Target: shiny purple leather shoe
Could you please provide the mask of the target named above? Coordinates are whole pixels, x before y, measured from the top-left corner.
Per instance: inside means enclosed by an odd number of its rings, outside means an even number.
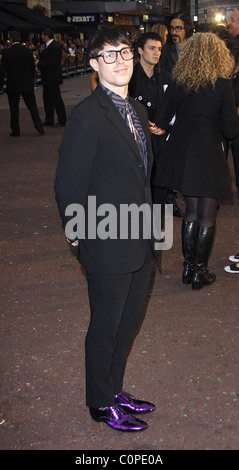
[[[126,392],[122,391],[122,392],[115,396],[115,403],[119,406],[123,408],[125,410],[131,413],[144,413],[151,412],[155,410],[155,405],[149,402],[145,401],[141,401],[136,399],[131,395]]]
[[[110,406],[112,407],[100,408],[94,408],[90,407],[89,410],[91,416],[95,421],[99,422],[103,422],[105,423],[114,429],[120,431],[128,432],[139,431],[143,430],[147,428],[147,423],[146,423],[127,413],[124,410],[117,406]]]

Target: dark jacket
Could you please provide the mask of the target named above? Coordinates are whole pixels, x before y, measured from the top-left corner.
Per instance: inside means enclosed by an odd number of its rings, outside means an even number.
[[[178,59],[178,55],[176,47],[174,43],[172,42],[168,42],[163,46],[159,64],[161,69],[167,71],[170,75]]]
[[[155,67],[153,76],[149,79],[139,61],[134,67],[133,75],[129,84],[129,94],[143,104],[147,110],[149,120],[154,123],[156,114],[164,97],[165,92],[168,86],[171,82],[170,74],[164,70],[162,70],[157,66]],[[166,134],[159,136],[152,134],[151,139],[154,157],[154,163],[152,168],[151,183],[154,184],[155,170],[157,162],[162,152],[166,138]]]
[[[70,113],[59,150],[59,159],[56,174],[55,183],[56,199],[64,227],[69,219],[65,215],[66,206],[74,203],[84,205],[87,220],[88,204],[88,196],[96,196],[96,212],[101,204],[110,204],[116,208],[117,214],[117,224],[119,224],[120,204],[130,205],[135,203],[138,207],[145,203],[151,204],[150,183],[150,174],[152,162],[151,146],[147,123],[147,114],[143,106],[131,99],[143,126],[147,138],[148,158],[147,180],[137,145],[125,121],[109,97],[99,84],[94,93],[82,102]],[[143,265],[148,245],[152,241],[141,239],[109,239],[103,240],[98,237],[94,239],[79,240],[79,250],[78,259],[85,269],[89,272],[120,274],[136,271]],[[117,225],[117,235],[119,235],[119,225]]]
[[[38,66],[39,66],[41,74],[41,78],[43,86],[49,87],[53,87],[62,84],[63,80],[62,78],[61,63],[62,53],[62,49],[54,39],[49,45],[42,53]]]
[[[34,90],[34,81],[35,67],[33,55],[31,50],[24,46],[19,43],[15,43],[9,48],[4,49],[2,56],[0,72],[0,90],[3,86],[4,80],[5,75],[7,75],[7,93],[18,93],[29,92]]]
[[[149,79],[140,63],[138,62],[134,67],[133,75],[129,84],[129,95],[141,102],[146,108],[148,113],[149,119],[154,123],[154,117],[156,112],[159,107],[162,100],[164,96],[165,89],[171,81],[170,75],[163,70],[161,70],[157,67],[155,67],[153,77]]]
[[[230,140],[236,137],[239,133],[239,123],[233,93],[231,80],[219,78],[216,83],[214,89],[211,84],[197,92],[188,93],[181,87],[172,86],[167,89],[164,102],[156,117],[156,122],[160,127],[170,130],[170,134],[165,146],[164,152],[158,163],[156,180],[158,185],[173,189],[187,196],[219,198],[231,198],[230,174],[223,142],[225,137]],[[174,125],[170,127],[169,123],[176,112],[176,120]]]

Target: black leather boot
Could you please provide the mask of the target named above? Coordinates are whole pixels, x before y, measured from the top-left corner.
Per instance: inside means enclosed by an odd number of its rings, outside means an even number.
[[[201,289],[205,285],[209,285],[213,283],[216,279],[216,275],[213,273],[209,273],[207,269],[208,260],[210,255],[215,233],[215,225],[211,227],[199,227],[198,232],[197,238],[197,242],[196,263],[193,275],[192,284],[192,289],[197,290]]]
[[[185,262],[183,263],[184,267],[182,275],[182,282],[185,284],[189,284],[192,282],[193,274],[194,269],[196,260],[196,253],[197,231],[197,221],[187,222],[183,219],[182,226],[182,250]]]

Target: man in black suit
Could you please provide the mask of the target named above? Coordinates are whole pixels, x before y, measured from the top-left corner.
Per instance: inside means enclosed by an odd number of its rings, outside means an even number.
[[[65,107],[60,90],[60,85],[63,82],[62,77],[61,65],[62,49],[58,43],[54,39],[54,34],[52,30],[47,27],[42,33],[41,37],[45,44],[45,48],[41,55],[40,59],[37,63],[41,73],[41,77],[43,88],[43,97],[45,113],[45,120],[44,125],[47,126],[56,127],[65,126],[66,120],[66,114]],[[58,122],[54,125],[54,111],[56,111]]]
[[[140,219],[138,237],[126,232],[129,214],[122,218],[121,209],[129,206],[137,211],[144,204],[151,206],[150,177],[152,158],[147,112],[143,106],[128,96],[128,84],[133,71],[133,53],[130,41],[126,33],[116,29],[98,31],[89,42],[89,51],[90,64],[99,75],[99,83],[95,91],[72,111],[67,122],[59,152],[55,183],[56,198],[68,240],[73,244],[78,244],[78,258],[87,273],[91,318],[85,344],[86,362],[86,403],[94,420],[104,422],[116,430],[127,431],[140,431],[147,427],[146,423],[130,415],[154,410],[155,406],[148,402],[137,400],[129,394],[123,391],[123,377],[128,354],[134,337],[141,321],[145,301],[151,273],[154,248],[152,237],[143,237],[141,220]],[[86,224],[82,219],[78,225],[73,218],[74,205],[84,211]],[[109,219],[101,219],[109,210]],[[131,231],[136,227],[132,222]]]
[[[178,59],[178,57],[186,41],[193,33],[193,27],[192,22],[190,17],[185,11],[180,11],[173,14],[170,19],[169,29],[169,33],[167,41],[163,47],[161,56],[160,61],[160,68],[166,71],[171,74],[174,67]],[[179,217],[183,217],[183,212],[179,207],[177,203],[177,192],[170,190],[167,191],[166,202],[169,204],[173,204],[173,210],[174,216]]]
[[[7,92],[10,110],[10,126],[12,131],[10,134],[11,138],[20,136],[19,114],[19,105],[20,97],[21,95],[31,114],[31,117],[35,127],[41,136],[45,133],[39,115],[34,92],[34,87],[35,65],[32,51],[26,47],[20,44],[21,36],[19,32],[15,31],[10,33],[10,39],[11,47],[3,50],[0,72],[0,90],[2,90],[5,76],[7,74]]]

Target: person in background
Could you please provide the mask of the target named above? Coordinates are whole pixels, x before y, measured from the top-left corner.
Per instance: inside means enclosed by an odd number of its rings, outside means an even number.
[[[178,59],[179,55],[183,48],[186,43],[187,39],[192,36],[193,32],[193,25],[190,17],[185,11],[180,11],[173,14],[170,19],[169,26],[169,33],[167,41],[162,50],[160,61],[160,67],[170,73],[171,73]]]
[[[171,74],[174,67],[178,59],[179,55],[183,48],[186,43],[187,39],[192,36],[193,32],[193,25],[190,16],[186,12],[182,11],[178,11],[171,16],[169,24],[169,33],[167,41],[163,47],[161,56],[160,61],[160,68],[166,71]],[[166,203],[173,204],[173,210],[174,216],[179,217],[183,217],[183,212],[179,207],[177,201],[177,194],[174,190],[169,191],[168,189],[166,197]]]
[[[46,126],[57,127],[65,126],[66,120],[66,114],[65,107],[60,90],[60,85],[64,81],[62,80],[61,65],[62,49],[58,43],[54,39],[54,34],[52,30],[46,27],[41,36],[46,46],[41,55],[39,61],[35,61],[40,70],[43,89],[43,97],[45,113],[45,122],[42,124]],[[54,114],[55,110],[59,121],[54,125]]]
[[[95,71],[94,70],[91,74],[90,79],[90,87],[92,93],[97,87],[99,82],[99,80],[98,73]]]
[[[139,57],[139,61],[135,64],[133,74],[129,84],[129,95],[143,104],[147,110],[149,122],[149,128],[151,135],[154,158],[154,161],[151,178],[152,198],[154,204],[161,204],[162,224],[162,228],[164,225],[164,209],[166,194],[166,189],[154,185],[154,178],[156,163],[162,152],[165,139],[165,133],[159,131],[155,124],[155,114],[160,105],[168,85],[171,81],[170,75],[165,71],[157,67],[161,55],[162,45],[161,37],[156,33],[150,32],[141,36],[137,42],[136,47]]]
[[[31,50],[20,43],[21,39],[21,34],[17,31],[12,31],[10,34],[10,42],[11,46],[6,48],[3,50],[0,70],[0,90],[3,90],[4,77],[7,76],[7,92],[10,111],[10,117],[11,137],[20,137],[19,108],[20,97],[21,95],[29,111],[35,128],[41,136],[44,135],[44,131],[40,117],[34,93],[35,65],[33,55]]]
[[[239,35],[237,35],[237,31],[239,34],[239,21],[239,10],[236,9],[235,15],[233,17],[232,24],[234,27],[235,37],[233,37],[226,42],[228,48],[234,60],[234,68],[233,72],[232,77],[233,88],[235,101],[237,108],[237,113],[239,108]],[[239,138],[238,136],[230,142],[230,145],[232,152],[236,180],[236,184],[239,198]],[[229,273],[239,273],[239,254],[229,256],[229,260],[233,263],[232,264],[225,266],[224,270]],[[238,24],[238,29],[236,28]]]
[[[168,36],[168,29],[166,25],[162,23],[158,23],[154,25],[153,26],[151,31],[159,35],[161,38],[162,47],[163,47],[167,40]]]
[[[232,14],[230,18],[229,27],[229,32],[231,37],[226,43],[234,60],[234,67],[232,81],[235,100],[238,111],[239,111],[239,8],[236,8]],[[232,151],[234,166],[236,180],[236,184],[238,192],[238,199],[239,197],[239,137],[237,137],[230,142],[230,146]]]
[[[229,35],[239,41],[239,7],[236,7],[233,12],[230,18],[229,23]]]
[[[86,371],[86,402],[92,419],[105,424],[118,431],[143,431],[147,426],[146,422],[132,415],[153,411],[155,407],[152,403],[137,399],[123,389],[123,380],[126,363],[133,339],[141,322],[148,287],[151,276],[154,247],[153,240],[144,238],[141,229],[137,238],[119,236],[122,227],[118,227],[116,236],[101,237],[97,228],[97,234],[77,234],[67,228],[69,219],[65,210],[72,204],[79,204],[86,212],[86,219],[92,222],[94,215],[90,209],[89,196],[95,196],[97,209],[109,204],[116,210],[118,223],[121,205],[141,207],[144,203],[151,205],[150,178],[153,157],[152,156],[147,112],[143,106],[128,96],[128,84],[132,76],[134,55],[128,35],[124,31],[114,28],[100,30],[90,39],[88,49],[90,65],[98,73],[99,83],[94,92],[74,109],[69,116],[60,147],[55,182],[56,199],[68,241],[72,244],[78,245],[78,258],[87,275],[91,317],[85,343]]]
[[[173,84],[166,92],[167,98],[157,114],[156,119],[156,124],[163,129],[167,129],[172,118],[176,113],[176,119],[166,143],[163,155],[159,162],[158,174],[158,183],[179,191],[184,195],[186,206],[185,216],[182,225],[182,248],[184,259],[184,265],[182,280],[184,284],[191,284],[193,290],[199,290],[205,285],[211,285],[216,279],[216,275],[208,271],[207,266],[214,239],[218,202],[220,198],[226,199],[231,197],[231,187],[230,174],[223,142],[225,137],[230,140],[234,139],[239,133],[239,121],[234,100],[231,77],[234,64],[229,51],[224,42],[213,33],[197,33],[188,39],[172,72]]]

